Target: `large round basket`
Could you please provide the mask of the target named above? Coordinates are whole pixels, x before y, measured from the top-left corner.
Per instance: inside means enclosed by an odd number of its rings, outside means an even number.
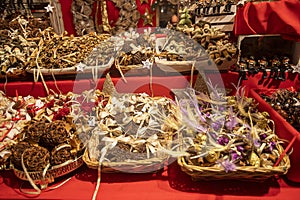
[[[158,171],[164,167],[169,157],[168,155],[165,155],[158,158],[153,158],[142,160],[132,160],[124,162],[105,162],[101,163],[101,171],[104,173],[152,173]],[[95,161],[91,161],[88,151],[86,150],[83,155],[83,159],[87,166],[92,169],[96,169],[99,167],[100,163]]]

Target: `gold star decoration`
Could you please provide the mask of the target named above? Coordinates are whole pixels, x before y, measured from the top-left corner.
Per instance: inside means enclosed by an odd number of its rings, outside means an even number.
[[[148,25],[154,26],[153,25],[153,14],[150,14],[149,10],[147,7],[146,10],[144,14],[145,15],[142,15],[143,22],[143,26]]]
[[[148,4],[148,0],[140,0],[140,4],[146,3],[147,4]]]

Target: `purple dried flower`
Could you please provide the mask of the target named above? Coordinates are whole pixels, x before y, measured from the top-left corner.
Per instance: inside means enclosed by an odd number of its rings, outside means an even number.
[[[225,161],[224,159],[224,161],[220,163],[225,170],[227,174],[229,171],[235,171],[236,169],[236,165],[228,160],[227,158]]]
[[[236,152],[232,152],[231,155],[231,161],[233,161],[233,162],[239,159],[240,157],[240,155]]]
[[[210,116],[212,115],[208,112],[204,115],[208,118],[212,117]]]
[[[238,147],[237,145],[237,149],[239,152],[243,152],[244,151],[244,147],[239,145]]]
[[[266,134],[262,134],[259,136],[261,140],[263,140],[268,136]]]
[[[232,108],[231,106],[230,111],[228,117],[229,117],[227,123],[226,121],[225,125],[228,130],[233,130],[233,128],[235,128],[238,123],[236,119],[236,117],[233,112]]]
[[[255,147],[259,148],[261,145],[261,141],[259,139],[255,139],[253,142]]]
[[[215,122],[211,124],[211,127],[215,130],[219,130],[222,126],[219,122]]]
[[[226,107],[222,106],[217,107],[220,109],[218,110],[222,112],[226,109],[224,108]]]
[[[270,147],[269,148],[271,152],[273,151],[276,146],[276,142],[272,141],[270,144]]]
[[[228,145],[229,139],[229,138],[225,136],[220,136],[217,140],[217,141],[220,145],[224,145],[224,147],[227,143]]]

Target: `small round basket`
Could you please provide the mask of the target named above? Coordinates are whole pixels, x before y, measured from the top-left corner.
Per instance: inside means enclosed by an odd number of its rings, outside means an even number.
[[[28,175],[30,178],[35,184],[42,185],[46,185],[54,182],[56,178],[63,176],[70,173],[75,170],[82,166],[84,163],[82,157],[82,156],[79,157],[73,160],[70,160],[62,164],[57,166],[53,166],[47,171],[45,175],[43,175],[44,173],[43,171],[29,172],[27,174],[23,171],[13,167],[12,168],[13,171],[16,176],[17,177],[22,180],[29,181]]]

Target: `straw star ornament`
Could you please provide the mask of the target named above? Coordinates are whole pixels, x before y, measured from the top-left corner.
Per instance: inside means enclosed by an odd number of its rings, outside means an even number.
[[[153,25],[153,19],[152,21],[153,17],[153,13],[152,15],[149,11],[150,10],[146,8],[146,13],[145,11],[144,15],[142,15],[143,22],[143,26],[148,25],[154,26]]]

